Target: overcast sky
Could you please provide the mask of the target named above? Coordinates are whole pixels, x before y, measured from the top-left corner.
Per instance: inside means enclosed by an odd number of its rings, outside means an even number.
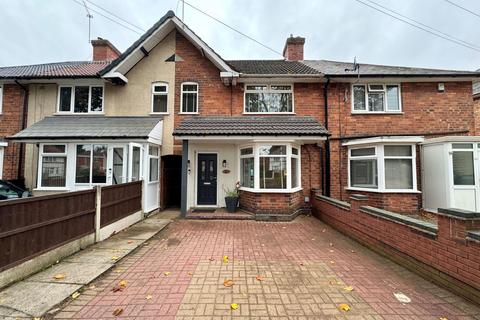
[[[480,68],[480,52],[472,50],[433,36],[376,11],[353,0],[318,0],[314,1],[298,0],[186,0],[194,5],[278,51],[282,51],[285,40],[290,34],[306,37],[305,59],[326,59],[352,62],[355,55],[360,63],[370,63],[452,69],[474,70]],[[0,12],[0,28],[2,32],[2,43],[0,51],[0,66],[31,64],[61,61],[91,60],[91,48],[88,42],[88,22],[85,9],[73,0],[3,0]],[[374,0],[382,5],[460,39],[480,46],[480,18],[456,8],[444,0]],[[185,5],[185,22],[225,59],[276,59],[280,56],[241,36]],[[170,9],[181,15],[181,5],[177,7],[178,0],[90,0],[128,21],[146,30]],[[93,11],[92,38],[99,36],[108,39],[122,52],[140,36],[108,20]],[[451,0],[473,11],[480,13],[480,0]],[[93,9],[100,10],[87,2]]]

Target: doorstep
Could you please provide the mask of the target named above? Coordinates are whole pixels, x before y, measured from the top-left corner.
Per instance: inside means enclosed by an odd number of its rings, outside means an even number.
[[[255,220],[255,215],[247,211],[241,209],[237,209],[236,213],[231,213],[227,212],[226,208],[205,208],[192,208],[186,215],[186,219],[201,220]]]
[[[167,226],[172,220],[162,218],[166,215],[171,216],[162,212],[152,215],[147,218],[105,240],[92,245],[81,251],[42,271],[12,285],[0,291],[0,318],[24,318],[41,317],[88,284],[113,267],[120,260],[143,244]],[[59,274],[66,275],[63,279],[55,280],[54,276]]]

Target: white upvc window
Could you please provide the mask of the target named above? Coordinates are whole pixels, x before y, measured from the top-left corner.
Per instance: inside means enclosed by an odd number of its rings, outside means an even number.
[[[77,144],[76,147],[75,180],[75,184],[79,185],[102,184],[107,184],[107,162],[108,146],[105,144]]]
[[[0,84],[0,115],[3,111],[3,86],[4,85]]]
[[[185,82],[181,84],[180,107],[180,112],[186,114],[198,114],[198,100],[199,88],[197,83],[193,82]]]
[[[246,84],[244,90],[244,113],[271,113],[275,114],[282,113],[294,113],[293,85],[289,84]]]
[[[294,192],[301,189],[301,176],[300,172],[301,168],[300,153],[300,147],[287,143],[271,142],[273,143],[258,143],[251,145],[241,147],[239,151],[240,162],[239,173],[239,179],[242,189],[257,192]]]
[[[104,111],[104,85],[60,85],[58,91],[57,112],[64,114],[102,114]]]
[[[402,109],[401,98],[401,88],[400,84],[353,84],[351,89],[352,93],[352,113],[401,113]]]
[[[39,153],[38,187],[47,189],[66,188],[67,155],[67,144],[51,144],[42,144],[41,143]]]
[[[351,148],[348,151],[349,166],[348,167],[348,180],[350,189],[378,192],[417,192],[416,171],[416,149],[415,145],[409,144],[382,144]]]
[[[166,83],[161,82],[157,82],[152,84],[152,107],[151,112],[157,114],[157,113],[161,114],[165,114],[168,113],[168,103],[167,105],[168,99],[168,84]]]
[[[150,145],[148,148],[149,152],[148,152],[149,174],[149,178],[148,182],[150,183],[154,183],[159,182],[159,147]]]

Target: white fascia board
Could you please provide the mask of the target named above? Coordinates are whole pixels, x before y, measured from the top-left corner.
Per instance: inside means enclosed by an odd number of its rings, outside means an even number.
[[[117,78],[121,79],[124,83],[128,83],[128,78],[124,76],[124,75],[119,72],[115,71],[116,72],[108,72],[105,76],[101,77],[105,79]]]
[[[404,77],[400,76],[396,77],[389,76],[379,77],[370,77],[367,75],[360,75],[360,77],[342,77],[334,76],[330,78],[332,82],[351,83],[404,83],[427,82],[468,82],[478,80],[478,78],[473,76],[460,76],[444,77],[433,76],[429,77],[425,76],[416,76]]]
[[[148,136],[148,142],[154,143],[160,145],[162,145],[163,129],[163,120],[160,120],[151,131]]]
[[[414,144],[421,143],[425,140],[423,136],[380,136],[378,137],[367,138],[361,139],[352,139],[346,142],[342,143],[342,146],[353,146],[360,145],[377,144],[400,143],[410,143]]]
[[[439,137],[435,138],[425,139],[423,143],[420,144],[425,145],[437,143],[460,142],[471,142],[476,143],[476,142],[480,143],[480,136],[446,136],[442,137]]]

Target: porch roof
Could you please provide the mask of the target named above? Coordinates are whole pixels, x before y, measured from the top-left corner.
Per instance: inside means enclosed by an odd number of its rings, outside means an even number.
[[[7,138],[11,140],[23,141],[74,139],[152,139],[161,142],[162,134],[162,117],[130,117],[90,116],[50,116]]]
[[[181,122],[179,126],[174,130],[173,135],[178,137],[187,136],[295,136],[299,137],[304,136],[328,136],[329,134],[325,127],[313,117],[303,116],[234,116],[230,117],[220,116],[209,116],[205,117],[193,117],[187,118]]]

